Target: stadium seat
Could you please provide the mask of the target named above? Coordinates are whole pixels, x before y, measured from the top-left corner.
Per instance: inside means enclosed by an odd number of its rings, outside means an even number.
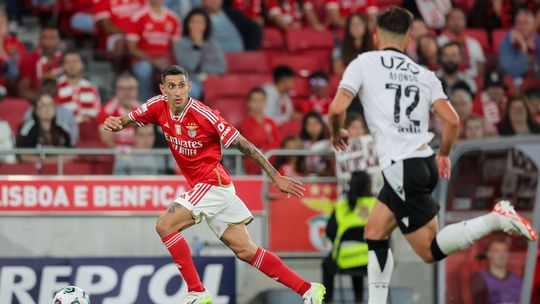
[[[298,75],[302,77],[307,77],[315,71],[320,70],[329,71],[329,66],[327,61],[325,62],[316,57],[310,57],[302,55],[287,55],[285,56],[276,56],[270,58],[270,64],[272,68],[281,65],[286,65],[292,68],[296,73]]]
[[[466,29],[464,33],[465,35],[476,39],[480,44],[484,52],[489,52],[490,50],[490,46],[488,36],[485,30],[481,29]]]
[[[328,31],[317,32],[313,30],[309,29],[298,29],[294,30],[288,30],[285,35],[287,44],[287,47],[290,52],[297,52],[301,51],[319,49],[323,49],[332,50],[334,47],[334,40],[332,32]]]
[[[303,78],[298,78],[300,79],[296,79],[294,89],[291,95],[293,98],[298,99],[306,99],[310,96],[309,89],[309,85],[308,80]]]
[[[285,41],[283,35],[281,31],[275,28],[264,28],[263,31],[263,35],[262,48],[265,49],[283,49],[285,46]]]
[[[213,108],[219,111],[222,116],[230,123],[235,127],[239,128],[247,112],[247,108],[246,97],[242,98],[225,98],[213,100],[209,105]]]
[[[499,51],[500,46],[505,37],[505,36],[508,31],[509,30],[503,29],[497,29],[492,32],[492,38],[494,54],[495,53],[497,54]]]
[[[18,98],[7,98],[0,102],[0,119],[8,122],[11,128],[14,135],[17,134],[19,128],[24,120],[24,115],[31,106],[29,102],[24,99]]]
[[[87,120],[79,123],[79,141],[88,142],[93,142],[98,141],[100,140],[98,132],[98,128],[99,128],[97,121],[93,119],[89,120]]]
[[[93,174],[95,164],[91,163],[81,162],[67,162],[63,164],[63,175],[89,175]],[[58,164],[44,164],[41,174],[44,175],[58,175]]]
[[[227,73],[234,74],[241,74],[245,73],[258,74],[266,74],[270,72],[269,67],[267,56],[262,52],[233,52],[227,53],[225,55],[227,63]]]
[[[209,104],[214,104],[214,100],[225,98],[230,98],[245,99],[250,89],[256,86],[262,86],[263,84],[272,81],[267,76],[252,74],[228,74],[226,75],[209,77],[205,80],[204,87],[205,87],[204,100]]]
[[[17,163],[13,164],[7,163],[0,163],[0,175],[33,175],[37,174],[36,164],[32,163]]]
[[[540,88],[540,80],[532,78],[525,78],[522,85],[522,90],[524,91],[530,88]]]
[[[282,124],[278,127],[279,131],[283,138],[287,137],[288,136],[297,136],[300,134],[302,121],[298,119],[294,119],[287,121]]]

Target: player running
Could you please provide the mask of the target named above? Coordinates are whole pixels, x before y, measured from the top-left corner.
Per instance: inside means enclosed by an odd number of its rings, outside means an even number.
[[[530,241],[536,240],[537,236],[530,223],[519,215],[508,201],[499,201],[489,214],[446,226],[439,233],[437,214],[439,206],[430,196],[440,177],[449,180],[451,168],[449,153],[459,131],[459,118],[443,92],[441,84],[433,73],[415,63],[403,53],[407,45],[409,30],[413,17],[407,10],[397,7],[392,7],[379,14],[373,38],[379,50],[361,54],[347,67],[329,111],[332,140],[335,149],[346,149],[347,135],[342,129],[346,109],[358,93],[363,106],[367,125],[376,142],[376,147],[384,178],[384,185],[366,225],[364,235],[369,248],[368,262],[369,304],[386,304],[390,278],[393,266],[393,259],[388,239],[392,231],[398,226],[417,254],[427,263],[439,261],[455,251],[465,248],[477,240],[493,231],[521,234]],[[433,137],[428,128],[431,106],[443,121],[442,141],[437,157],[428,144]]]
[[[302,197],[304,189],[301,183],[290,178],[281,176],[262,154],[217,112],[200,102],[188,96],[191,86],[186,69],[173,65],[162,71],[160,89],[162,94],[150,99],[136,110],[123,117],[108,117],[103,125],[105,130],[116,132],[134,124],[140,126],[150,123],[160,125],[173,155],[184,176],[192,188],[189,192],[181,194],[159,218],[155,228],[179,269],[187,285],[189,294],[183,299],[185,304],[212,303],[211,295],[204,288],[195,268],[188,244],[179,232],[205,219],[215,235],[234,252],[239,259],[250,264],[265,274],[293,290],[303,297],[304,303],[321,304],[326,290],[322,284],[307,282],[292,271],[276,255],[254,244],[249,235],[246,227],[254,218],[243,202],[236,194],[230,175],[220,163],[222,153],[221,146],[234,147],[256,162],[268,175],[279,189],[285,194]]]

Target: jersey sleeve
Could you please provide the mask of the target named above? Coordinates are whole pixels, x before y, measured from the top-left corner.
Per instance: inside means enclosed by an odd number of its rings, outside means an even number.
[[[431,80],[431,99],[430,101],[432,105],[435,101],[442,99],[448,99],[447,95],[444,93],[442,85],[440,81],[435,75],[432,71],[430,74]]]
[[[233,141],[237,138],[240,133],[237,129],[223,118],[219,112],[220,111],[212,111],[215,117],[211,117],[210,121],[212,124],[220,139],[220,140],[225,148],[228,148]]]
[[[139,126],[142,126],[149,123],[154,124],[158,124],[158,105],[159,103],[147,101],[147,102],[143,104],[138,108],[134,110],[128,114],[129,119]]]
[[[346,89],[353,93],[355,96],[361,88],[363,81],[363,77],[361,60],[360,58],[356,58],[348,65],[339,84],[339,87]]]
[[[93,14],[96,21],[98,21],[111,18],[110,9],[110,1],[102,0],[94,0],[94,9]]]

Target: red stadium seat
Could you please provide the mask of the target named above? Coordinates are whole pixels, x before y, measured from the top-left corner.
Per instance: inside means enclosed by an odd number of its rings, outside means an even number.
[[[469,36],[476,39],[480,44],[481,45],[484,52],[489,52],[490,48],[490,46],[488,36],[485,30],[481,29],[466,29],[464,33],[467,36]]]
[[[230,98],[245,99],[250,89],[256,86],[262,86],[263,84],[272,81],[267,76],[248,74],[228,74],[226,75],[209,77],[205,80],[204,87],[205,88],[204,99],[208,104],[213,104],[213,100],[225,98]]]
[[[0,175],[33,175],[37,174],[36,164],[32,163],[18,163],[14,164],[4,163],[0,163]]]
[[[300,134],[301,128],[301,120],[297,119],[293,119],[285,122],[279,126],[279,131],[280,133],[283,137],[284,138],[288,136],[297,136]]]
[[[99,125],[95,119],[91,119],[93,120],[87,120],[80,123],[79,124],[79,141],[86,142],[93,142],[98,141],[100,140],[98,132]]]
[[[265,74],[270,72],[269,68],[268,59],[266,55],[262,52],[234,52],[230,53],[226,53],[225,55],[227,63],[227,73],[236,74],[248,73],[255,74]]]
[[[239,128],[247,112],[247,104],[245,96],[244,98],[226,98],[214,100],[212,102],[209,106],[219,111],[222,116],[230,123],[236,127]]]
[[[285,46],[285,40],[281,31],[275,28],[264,28],[263,31],[263,35],[262,48],[265,49],[283,49]]]
[[[499,49],[502,42],[503,41],[508,30],[504,29],[497,29],[492,32],[493,49],[496,54],[499,52]]]
[[[332,32],[328,31],[317,32],[313,30],[309,29],[298,29],[294,30],[288,30],[286,33],[286,38],[288,50],[292,52],[296,52],[308,50],[321,49],[325,49],[332,50],[334,46],[334,40]]]
[[[19,127],[20,127],[24,120],[24,115],[31,106],[29,102],[24,99],[18,98],[7,98],[0,102],[0,119],[4,120],[8,122],[14,134],[18,132]]]
[[[95,164],[91,163],[81,162],[67,162],[63,164],[63,175],[89,175],[93,174]],[[43,166],[42,175],[58,175],[58,164],[47,164]]]
[[[281,65],[286,65],[292,68],[299,76],[304,77],[308,77],[312,73],[318,70],[323,70],[327,72],[329,71],[329,67],[327,62],[322,61],[316,57],[310,57],[302,55],[287,55],[289,56],[270,57],[270,64],[272,68]]]
[[[522,86],[522,90],[524,91],[530,88],[540,88],[540,80],[532,78],[525,78],[523,83]]]
[[[300,78],[296,80],[294,89],[292,93],[292,97],[296,99],[306,99],[310,96],[308,79]]]

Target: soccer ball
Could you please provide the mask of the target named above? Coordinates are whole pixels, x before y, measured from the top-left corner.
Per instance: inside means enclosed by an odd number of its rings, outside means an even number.
[[[89,295],[85,291],[78,287],[74,286],[68,286],[58,291],[55,295],[53,304],[91,304]]]

